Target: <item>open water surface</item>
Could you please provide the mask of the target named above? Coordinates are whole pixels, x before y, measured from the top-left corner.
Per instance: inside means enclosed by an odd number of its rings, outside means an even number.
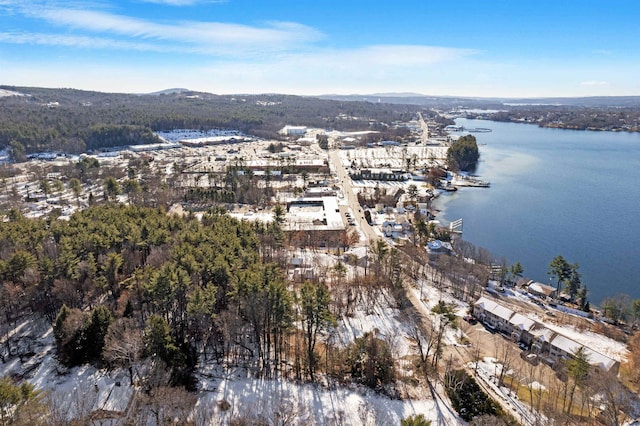
[[[561,255],[571,263],[578,262],[583,282],[588,286],[591,303],[598,303],[605,297],[621,292],[640,299],[640,133],[581,131],[541,128],[535,125],[460,119],[455,122],[468,128],[483,127],[492,129],[492,133],[474,133],[480,146],[481,161],[476,173],[491,183],[491,188],[460,188],[456,193],[443,193],[434,206],[441,210],[437,218],[446,223],[463,217],[463,238],[478,246],[485,247],[497,256],[506,258],[509,264],[519,261],[524,266],[524,276],[549,285],[548,265],[555,255]]]

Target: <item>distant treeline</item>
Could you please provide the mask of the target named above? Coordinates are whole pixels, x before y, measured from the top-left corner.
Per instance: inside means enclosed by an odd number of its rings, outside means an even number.
[[[419,108],[414,106],[323,100],[315,98],[281,95],[257,95],[223,96],[204,93],[186,92],[158,95],[113,94],[66,89],[53,89],[0,86],[26,95],[0,98],[0,149],[13,145],[18,154],[48,151],[75,153],[121,145],[144,144],[158,141],[151,132],[178,129],[233,129],[260,137],[278,138],[277,131],[287,124],[293,124],[342,130],[361,130],[378,124],[411,119]]]
[[[162,141],[147,127],[130,125],[99,125],[91,128],[86,141],[87,149],[96,149],[107,148],[125,145],[133,145],[140,144],[157,143]]]
[[[513,122],[523,122],[537,124],[542,127],[561,128],[567,129],[584,130],[627,131],[636,132],[640,131],[640,106],[619,108],[613,107],[596,108],[592,107],[555,106],[531,106],[511,107],[505,111],[501,111],[491,114],[485,114],[479,113],[467,114],[467,118],[487,118],[494,121]]]

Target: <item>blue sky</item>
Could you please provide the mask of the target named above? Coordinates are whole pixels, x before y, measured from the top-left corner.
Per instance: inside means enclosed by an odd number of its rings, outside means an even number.
[[[143,93],[175,87],[219,93],[358,94],[393,92],[413,92],[431,95],[518,97],[625,95],[640,95],[640,2],[636,0],[465,0],[449,1],[303,0],[0,0],[0,84],[49,87],[69,87],[102,91]]]

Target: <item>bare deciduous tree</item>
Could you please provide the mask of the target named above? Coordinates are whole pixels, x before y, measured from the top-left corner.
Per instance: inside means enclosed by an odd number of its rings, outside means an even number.
[[[125,318],[121,318],[111,324],[105,337],[105,345],[103,351],[103,356],[106,361],[113,365],[119,366],[127,368],[129,372],[130,384],[134,385],[134,365],[140,358],[143,348],[143,343],[142,332],[133,319]]]

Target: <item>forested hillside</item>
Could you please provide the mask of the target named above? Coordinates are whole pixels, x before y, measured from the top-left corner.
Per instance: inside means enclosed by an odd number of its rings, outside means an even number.
[[[0,305],[5,329],[33,312],[47,318],[53,326],[60,361],[69,366],[90,362],[128,369],[145,358],[171,373],[170,383],[191,386],[191,371],[199,359],[249,366],[260,376],[284,375],[313,380],[317,365],[316,343],[319,335],[336,321],[329,308],[334,302],[323,280],[292,286],[283,271],[283,233],[278,223],[242,222],[216,210],[209,210],[200,220],[193,215],[166,215],[165,210],[106,203],[77,212],[67,221],[28,219],[13,209],[0,225]],[[391,268],[373,261],[376,274],[366,288],[381,290],[391,279]],[[132,383],[153,380],[154,372],[138,376],[130,369]],[[8,341],[0,350],[0,358],[17,352]],[[339,363],[334,367],[342,378],[349,367]]]
[[[417,110],[415,106],[336,101],[305,97],[281,95],[250,95],[222,96],[205,93],[185,92],[155,95],[112,94],[66,89],[49,89],[0,86],[25,95],[0,97],[0,150],[12,144],[17,153],[27,154],[40,151],[55,151],[79,153],[89,149],[154,142],[150,131],[181,129],[209,129],[216,128],[237,130],[260,137],[278,137],[277,131],[287,124],[292,124],[343,130],[361,130],[371,123],[411,119]]]
[[[162,210],[119,205],[101,205],[76,213],[69,222],[26,219],[14,211],[7,222],[0,223],[0,281],[4,282],[1,297],[5,320],[13,321],[30,311],[40,312],[52,321],[61,359],[69,365],[101,360],[116,366],[133,362],[143,355],[162,360],[173,372],[175,382],[184,382],[195,363],[195,352],[203,352],[220,360],[231,352],[238,357],[257,360],[265,365],[281,354],[282,330],[290,326],[293,295],[288,291],[281,271],[273,265],[263,263],[258,249],[269,245],[258,236],[271,232],[260,225],[239,222],[225,215],[209,212],[200,221],[193,216],[169,216]],[[143,343],[113,338],[127,334],[126,339],[145,339],[145,353],[130,353],[126,359],[121,358],[119,344],[142,348]]]

